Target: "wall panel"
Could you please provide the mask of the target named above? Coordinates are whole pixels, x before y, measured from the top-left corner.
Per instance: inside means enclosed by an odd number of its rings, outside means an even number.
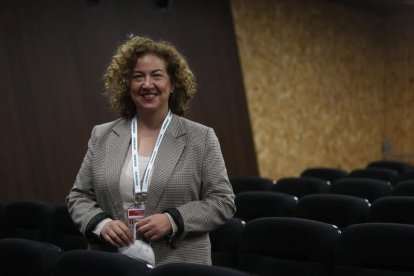
[[[237,38],[259,166],[260,174],[266,177],[275,178],[298,175],[304,169],[311,166],[328,166],[337,167],[347,170],[364,166],[370,161],[382,157],[382,147],[384,122],[385,48],[385,22],[382,16],[364,9],[349,7],[327,1],[308,1],[304,0],[286,1],[260,0],[261,1],[233,0],[232,5]]]
[[[414,11],[409,12],[402,12],[391,15],[387,18],[387,62],[386,60],[387,72],[385,90],[385,112],[386,116],[384,134],[384,140],[388,141],[391,147],[389,159],[398,159],[414,163],[414,84],[414,35],[413,31],[414,27]]]

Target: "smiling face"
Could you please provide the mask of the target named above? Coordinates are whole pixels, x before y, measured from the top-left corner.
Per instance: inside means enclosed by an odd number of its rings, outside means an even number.
[[[152,112],[161,112],[166,114],[168,111],[168,99],[174,87],[171,83],[169,76],[166,69],[166,64],[164,60],[155,55],[149,54],[138,58],[132,73],[132,76],[130,84],[130,95],[137,109],[137,113]]]

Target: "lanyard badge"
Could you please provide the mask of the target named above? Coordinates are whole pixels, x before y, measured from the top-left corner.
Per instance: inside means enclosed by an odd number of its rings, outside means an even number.
[[[134,184],[133,188],[134,204],[128,208],[127,213],[128,226],[133,227],[136,219],[140,219],[144,217],[145,210],[145,206],[147,201],[148,187],[152,176],[154,163],[163,137],[168,126],[171,121],[172,117],[172,113],[170,109],[167,115],[163,122],[152,153],[143,177],[142,186],[140,180],[139,166],[138,147],[138,132],[137,119],[138,118],[134,117],[131,122],[131,135],[132,143],[131,148],[132,154],[132,158],[133,180]]]
[[[147,199],[147,193],[139,193],[134,195],[134,204],[131,205],[127,210],[127,215],[128,227],[133,227],[136,222],[137,219],[141,219],[144,218],[145,208],[146,203]]]
[[[130,227],[132,228],[136,222],[137,219],[141,219],[144,218],[145,209],[145,205],[144,203],[140,204],[134,203],[127,209],[127,217],[128,227]]]

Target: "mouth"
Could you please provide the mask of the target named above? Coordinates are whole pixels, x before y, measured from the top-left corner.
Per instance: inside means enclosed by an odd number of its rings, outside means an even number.
[[[158,97],[158,93],[143,93],[139,96],[141,96],[146,100],[151,100],[155,98],[157,95]]]

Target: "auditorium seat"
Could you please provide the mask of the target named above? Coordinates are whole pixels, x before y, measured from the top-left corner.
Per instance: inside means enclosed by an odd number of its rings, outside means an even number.
[[[115,253],[95,250],[73,250],[65,252],[58,257],[56,265],[51,276],[63,276],[86,275],[113,276],[145,276],[150,275],[150,268],[145,263],[138,260],[119,253]]]
[[[187,263],[170,263],[155,267],[151,272],[151,276],[248,276],[250,275],[242,271],[230,268],[225,267],[204,265],[199,264]]]
[[[5,238],[0,240],[0,258],[1,262],[0,269],[0,275],[5,276],[21,276],[25,275],[36,276],[49,276],[56,262],[59,255],[61,254],[62,250],[58,247],[48,243],[38,241],[16,238]]]
[[[282,217],[275,217],[273,218],[259,218],[248,222],[244,229],[241,241],[238,258],[238,268],[253,275],[290,276],[295,276],[316,275],[320,276],[331,275],[334,247],[341,232],[335,226],[325,223],[306,219]]]
[[[279,216],[283,217],[288,216],[292,216],[296,207],[298,199],[295,197],[287,194],[274,192],[264,191],[249,191],[237,194],[235,198],[236,211],[233,217],[239,218],[247,222],[253,219],[261,217],[274,217]]]
[[[409,180],[414,180],[414,169],[410,169],[412,170],[409,170],[400,175],[400,179],[398,180],[402,181]]]
[[[395,223],[410,224],[414,225],[414,197],[408,196],[390,196],[377,199],[372,203],[370,212],[370,216],[369,220],[373,222],[384,222]]]
[[[412,251],[414,247],[414,225],[387,223],[362,223],[349,226],[340,234],[338,245],[335,251],[335,258],[333,276],[354,276],[358,275],[371,276],[403,276],[414,275],[414,264]]]
[[[241,192],[248,191],[267,191],[271,189],[274,184],[273,185],[273,180],[267,178],[256,176],[233,176],[229,178],[231,184],[235,195],[236,195]]]
[[[414,180],[403,180],[405,181],[398,182],[393,188],[392,195],[395,196],[414,196]]]
[[[3,238],[4,232],[3,234],[4,230],[4,210],[7,203],[5,200],[0,200],[0,239]]]
[[[336,225],[340,230],[352,224],[367,222],[370,211],[370,203],[365,199],[348,195],[334,194],[314,194],[303,197],[299,201],[295,213],[296,217],[315,220]]]
[[[372,202],[378,198],[390,195],[392,191],[392,187],[390,183],[386,181],[374,179],[362,178],[344,178],[336,181],[331,184],[330,192],[334,194],[341,194],[354,196],[364,198],[371,202]]]
[[[326,180],[314,177],[287,177],[277,180],[272,189],[272,191],[284,193],[292,195],[300,198],[306,195],[318,193],[328,193],[330,186],[330,182]]]
[[[356,169],[350,172],[348,176],[348,177],[353,178],[362,178],[375,179],[389,182],[392,186],[393,185],[397,182],[398,182],[400,176],[399,175],[397,171],[391,169],[381,168],[366,168],[362,169]]]
[[[397,171],[399,175],[401,175],[407,171],[408,171],[414,168],[413,167],[410,163],[402,161],[392,160],[378,160],[368,163],[367,168],[384,168],[393,170]]]
[[[312,167],[304,170],[300,175],[302,177],[314,177],[324,179],[328,181],[332,182],[336,180],[347,176],[349,174],[346,171],[338,168],[328,167]]]
[[[15,201],[11,201],[5,206],[4,213],[4,237],[11,238],[21,238],[42,241],[47,241],[48,227],[50,220],[55,207],[48,203],[35,200],[17,200]]]
[[[77,249],[87,249],[87,241],[74,224],[72,219],[69,214],[66,205],[60,205],[55,207],[51,220],[49,224],[48,235],[48,241],[58,246],[66,251]]]
[[[223,266],[227,267],[236,268],[236,259],[241,238],[245,223],[245,222],[240,219],[236,218],[232,218],[215,230],[209,233],[211,243],[212,259],[212,264],[218,266]]]

